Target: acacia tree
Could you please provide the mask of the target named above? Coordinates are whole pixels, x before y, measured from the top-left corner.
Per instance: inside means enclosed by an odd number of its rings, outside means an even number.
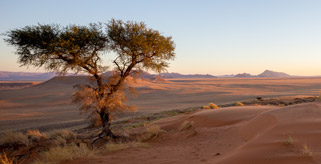
[[[62,27],[58,25],[45,25],[27,26],[23,28],[11,30],[7,34],[6,42],[16,47],[19,58],[19,62],[23,66],[30,66],[43,67],[49,71],[54,71],[62,74],[72,71],[77,73],[84,72],[90,74],[95,81],[95,84],[82,85],[78,85],[78,90],[73,95],[73,102],[79,103],[81,111],[89,113],[90,118],[97,118],[101,124],[102,130],[98,137],[107,136],[115,137],[111,130],[111,121],[114,114],[125,111],[133,111],[132,107],[125,104],[126,96],[124,91],[126,78],[139,70],[152,70],[158,72],[165,70],[168,65],[168,61],[174,59],[175,54],[174,52],[175,46],[171,37],[166,37],[162,35],[157,31],[146,27],[145,23],[139,22],[125,22],[113,19],[106,24],[89,24],[89,26],[84,26],[70,25],[66,27]],[[102,54],[112,55],[116,55],[112,63],[108,65],[103,65]],[[114,69],[112,75],[104,78],[103,74],[109,66]]]

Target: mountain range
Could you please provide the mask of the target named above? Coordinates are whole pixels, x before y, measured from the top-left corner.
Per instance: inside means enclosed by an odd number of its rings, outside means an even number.
[[[266,70],[260,74],[256,75],[252,75],[247,73],[238,74],[234,75],[214,76],[209,74],[190,74],[170,73],[162,73],[158,75],[145,72],[143,72],[141,76],[147,79],[163,78],[163,79],[184,78],[215,78],[219,77],[240,78],[261,77],[289,77],[291,76],[287,74],[282,72],[278,72],[267,70]],[[0,81],[44,81],[52,78],[53,77],[58,75],[59,74],[53,72],[45,73],[40,73],[20,72],[14,72],[0,71]],[[74,74],[69,73],[65,75],[69,76],[76,76],[76,74]],[[109,75],[112,73],[110,72],[106,72],[105,75]]]
[[[240,78],[244,78],[257,77],[290,77],[291,75],[281,72],[277,72],[269,70],[266,70],[260,74],[256,75],[252,75],[247,73],[238,74],[232,77]]]

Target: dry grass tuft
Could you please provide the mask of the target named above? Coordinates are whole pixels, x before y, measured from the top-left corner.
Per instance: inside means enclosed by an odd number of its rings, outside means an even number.
[[[202,109],[210,109],[210,107],[208,106],[203,106]]]
[[[0,137],[0,143],[1,145],[6,144],[23,144],[27,145],[29,144],[29,140],[27,136],[21,132],[7,131],[6,131],[2,133]]]
[[[210,104],[208,105],[210,109],[218,109],[219,108],[216,104],[212,103],[208,103]]]
[[[303,150],[302,151],[303,155],[304,155],[311,158],[312,156],[313,158],[313,154],[311,150],[306,143],[304,146],[303,144]]]
[[[219,108],[216,104],[212,103],[209,103],[207,106],[203,106],[202,109],[218,109]]]
[[[243,106],[245,105],[241,102],[238,102],[234,105],[239,106]]]
[[[71,160],[83,157],[87,157],[93,155],[94,153],[94,151],[89,149],[85,144],[81,144],[78,146],[74,144],[71,145],[63,147],[59,146],[59,147],[52,148],[47,152],[43,153],[41,156],[41,160],[36,161],[36,164],[58,164],[62,162]]]
[[[189,129],[193,126],[194,122],[192,121],[184,121],[184,122],[179,129],[181,131]]]
[[[294,145],[294,141],[292,137],[290,136],[289,135],[287,139],[284,143],[284,145],[289,146],[293,146]]]
[[[56,139],[60,137],[60,138],[67,139],[73,139],[75,138],[75,134],[71,131],[66,129],[58,129],[54,130],[50,132],[48,132],[48,134],[49,138],[54,139]]]
[[[14,161],[15,160],[11,159],[8,159],[7,155],[4,153],[2,154],[0,154],[0,164],[14,164],[13,160]]]
[[[34,130],[28,130],[26,134],[30,140],[31,139],[33,141],[39,141],[41,139],[45,139],[47,138],[46,134],[40,132],[40,131],[36,129]]]
[[[141,139],[141,141],[146,141],[157,137],[161,134],[165,132],[165,131],[160,128],[160,126],[154,124],[150,124],[150,125],[145,124],[144,127],[146,128],[146,132],[144,134]]]

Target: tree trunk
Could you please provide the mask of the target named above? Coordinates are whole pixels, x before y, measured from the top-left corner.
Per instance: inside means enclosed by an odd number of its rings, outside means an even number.
[[[99,135],[99,137],[109,136],[110,137],[114,138],[114,135],[111,130],[111,125],[110,127],[111,123],[110,114],[107,112],[102,112],[101,114],[100,112],[100,116],[102,125],[102,131]]]

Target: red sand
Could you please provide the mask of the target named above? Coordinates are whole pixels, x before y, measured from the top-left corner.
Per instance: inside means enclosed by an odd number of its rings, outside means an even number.
[[[100,163],[129,164],[170,164],[174,163],[191,164],[199,163],[218,164],[302,164],[321,163],[321,103],[309,103],[285,107],[255,106],[232,107],[221,109],[203,111],[188,115],[163,119],[155,122],[168,132],[149,142],[151,148],[132,148],[109,153],[99,156],[67,162],[69,164],[83,164],[87,163],[96,164]],[[194,121],[193,128],[183,131],[176,130],[181,126],[184,121]],[[303,145],[307,145],[312,153],[311,157],[303,153]],[[293,143],[287,144],[286,143],[290,136],[293,140]]]

